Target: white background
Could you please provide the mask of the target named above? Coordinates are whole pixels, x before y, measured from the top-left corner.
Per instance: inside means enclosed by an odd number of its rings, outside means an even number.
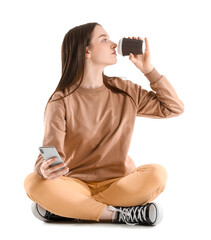
[[[99,239],[104,238],[119,239],[189,239],[193,237],[203,239],[210,239],[211,207],[210,182],[210,137],[211,131],[210,124],[211,120],[210,107],[210,60],[211,46],[210,23],[211,19],[209,1],[202,0],[198,1],[154,1],[150,0],[144,1],[137,0],[123,1],[80,1],[52,1],[9,1],[1,1],[0,7],[1,41],[0,47],[1,111],[1,175],[1,206],[0,217],[5,223],[1,227],[1,233],[4,239],[11,239],[12,234],[23,239],[79,239]],[[154,201],[161,203],[164,209],[164,217],[162,223],[154,227],[133,226],[97,223],[91,224],[50,224],[39,221],[32,215],[30,207],[32,202],[26,195],[23,184],[25,177],[31,172],[38,154],[38,148],[42,143],[44,128],[43,116],[46,103],[58,84],[61,74],[61,45],[64,36],[69,29],[90,22],[96,22],[100,23],[116,43],[123,37],[148,37],[151,54],[151,62],[161,75],[165,75],[175,89],[179,97],[185,105],[185,112],[180,116],[169,119],[154,119],[137,117],[129,153],[134,160],[137,166],[147,163],[159,163],[167,169],[169,177],[165,191]],[[117,64],[105,68],[105,74],[125,77],[140,85],[147,90],[151,90],[147,79],[128,58],[117,55]]]

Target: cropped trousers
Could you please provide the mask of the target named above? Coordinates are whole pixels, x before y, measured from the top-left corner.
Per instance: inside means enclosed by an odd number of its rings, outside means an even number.
[[[145,204],[155,199],[165,188],[167,180],[167,173],[164,167],[159,164],[146,164],[136,168],[132,173],[123,177],[110,179],[98,182],[84,181],[76,178],[63,176],[53,180],[43,179],[34,172],[30,173],[24,180],[24,187],[27,195],[30,199],[49,211],[57,215],[70,218],[75,218],[85,220],[91,220],[99,222],[99,220],[104,210],[108,205],[128,207]]]

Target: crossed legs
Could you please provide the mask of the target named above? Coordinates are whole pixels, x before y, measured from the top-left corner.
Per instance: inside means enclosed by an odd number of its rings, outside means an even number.
[[[24,187],[29,198],[40,205],[47,210],[55,214],[66,217],[73,218],[98,221],[111,219],[113,212],[107,209],[107,205],[118,206],[134,206],[148,203],[154,199],[164,190],[167,179],[167,172],[160,164],[147,164],[136,168],[134,172],[113,182],[107,189],[97,194],[93,195],[87,183],[75,178],[63,177],[53,180],[43,180],[33,172],[27,176],[24,182]],[[99,183],[103,186],[104,181]]]

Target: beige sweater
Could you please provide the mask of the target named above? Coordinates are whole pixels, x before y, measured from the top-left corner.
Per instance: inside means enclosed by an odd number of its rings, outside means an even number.
[[[155,67],[151,72],[145,75],[150,82],[150,86],[153,91],[148,91],[144,89],[139,85],[132,82],[133,81],[120,79],[109,80],[110,84],[126,91],[132,96],[138,107],[136,108],[134,103],[130,97],[124,94],[118,93],[114,93],[103,84],[102,86],[94,89],[88,89],[80,87],[73,93],[63,99],[51,102],[51,100],[46,108],[45,121],[45,128],[43,142],[42,146],[55,146],[62,159],[66,163],[70,170],[65,176],[77,178],[86,181],[101,181],[112,178],[116,178],[125,176],[131,173],[136,167],[132,158],[128,156],[128,152],[134,127],[136,116],[154,118],[168,118],[177,116],[183,113],[184,109],[184,105],[177,95],[173,87],[164,75],[160,75]],[[44,160],[40,152],[36,161],[34,170],[39,176],[43,177],[40,171],[40,166]],[[68,90],[64,94],[60,91],[55,93],[52,99],[56,99],[67,94]],[[76,85],[68,91],[75,89]]]

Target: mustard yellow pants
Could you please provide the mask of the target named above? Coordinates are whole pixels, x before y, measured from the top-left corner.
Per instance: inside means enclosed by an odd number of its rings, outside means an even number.
[[[165,188],[167,179],[167,172],[160,164],[146,164],[138,167],[130,174],[120,178],[116,178],[98,182],[83,181],[75,178],[67,177],[63,176],[54,180],[42,179],[34,172],[30,173],[24,180],[24,186],[26,193],[31,200],[37,203],[47,210],[57,215],[71,218],[75,218],[85,220],[91,220],[99,222],[99,220],[105,207],[109,205],[116,206],[124,206],[126,207],[139,205],[148,203],[155,199]]]

